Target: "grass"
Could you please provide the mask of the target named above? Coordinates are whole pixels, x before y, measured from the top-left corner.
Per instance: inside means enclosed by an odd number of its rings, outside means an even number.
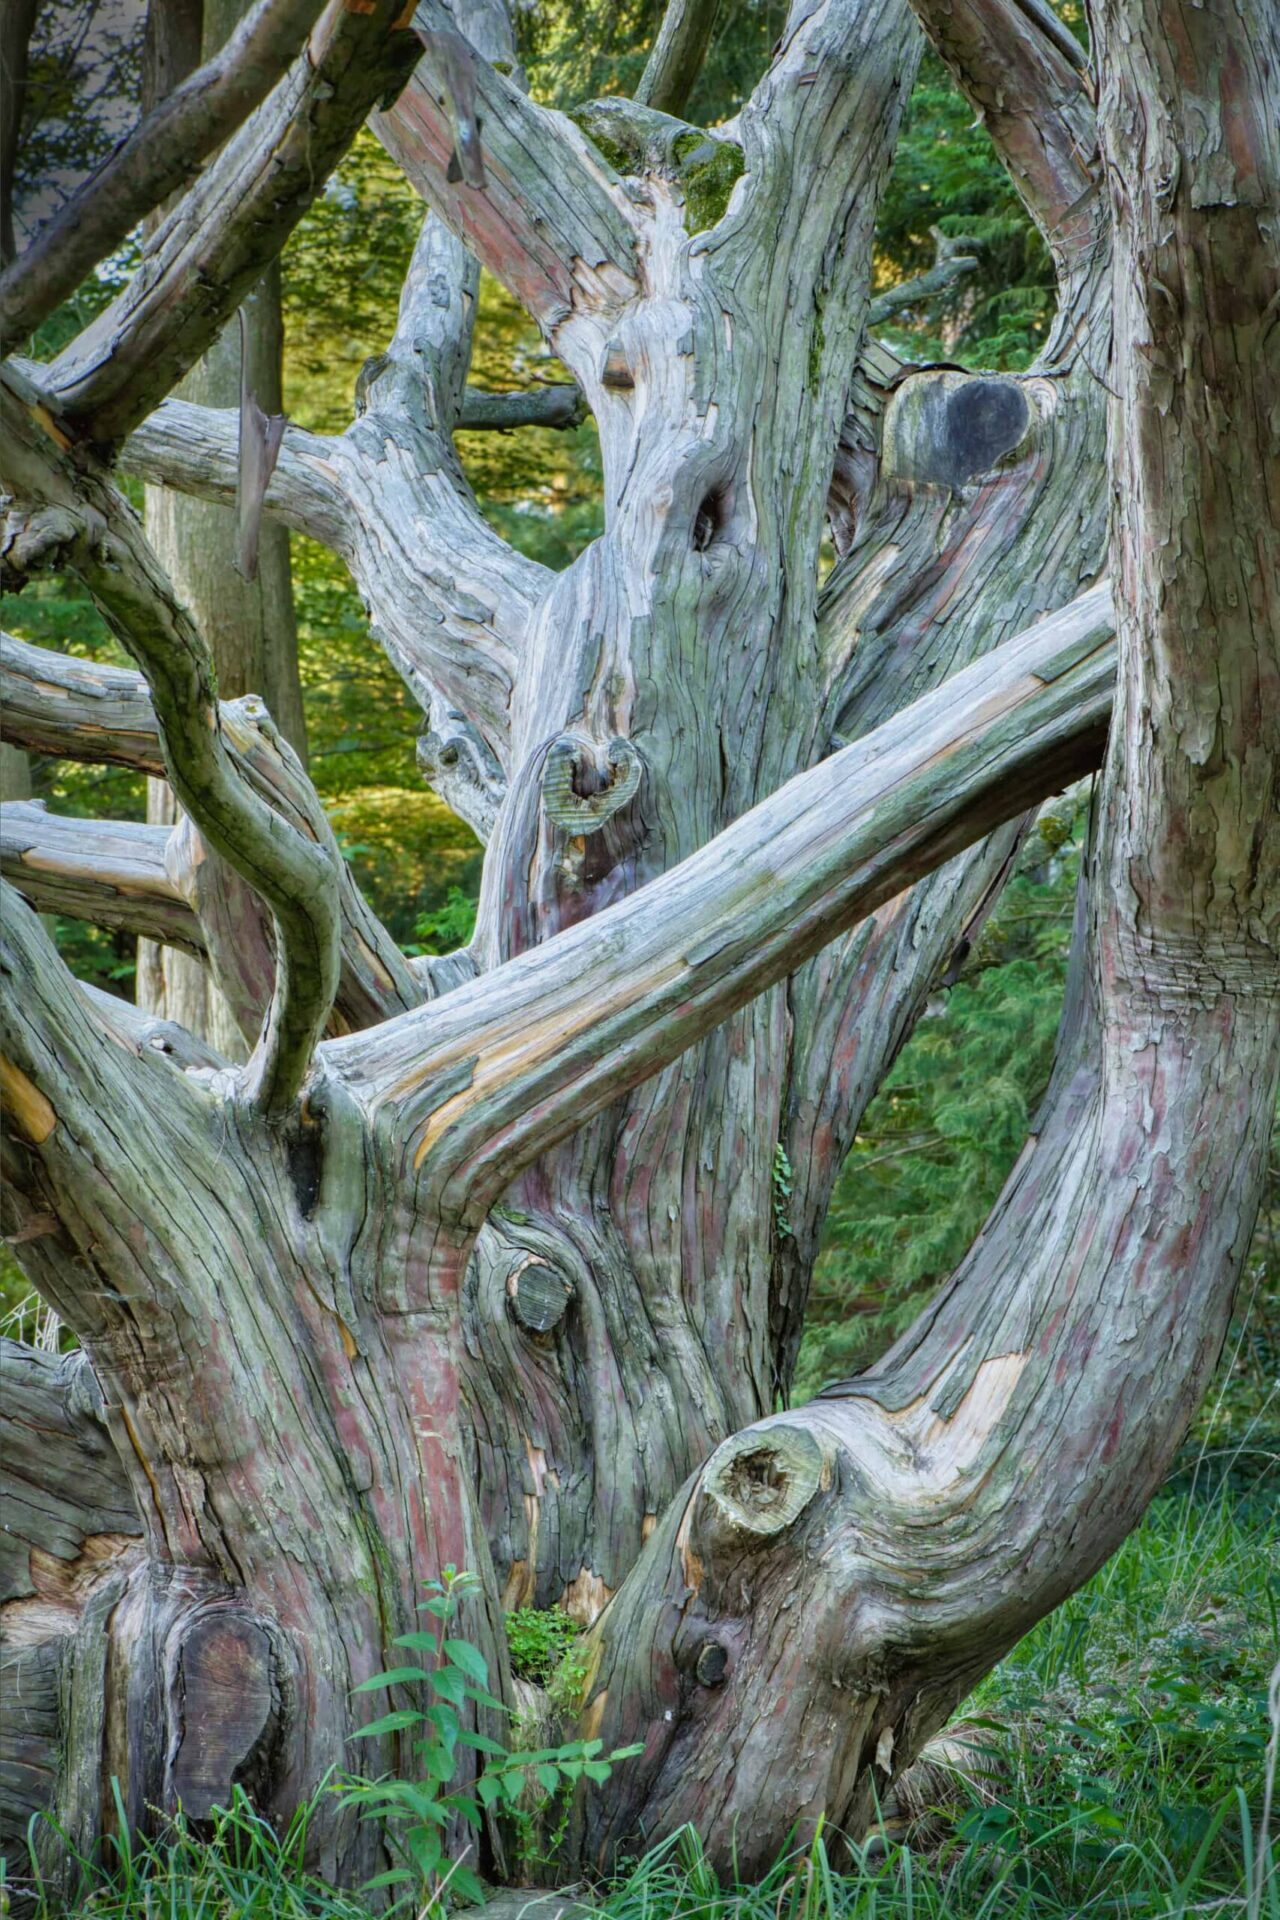
[[[316,1802],[301,1807],[282,1836],[256,1813],[241,1789],[235,1788],[230,1808],[216,1811],[207,1832],[197,1837],[179,1818],[153,1840],[129,1834],[117,1789],[116,1802],[119,1837],[109,1842],[113,1856],[105,1865],[92,1864],[70,1850],[83,1875],[80,1895],[69,1909],[54,1897],[40,1896],[36,1908],[37,1920],[64,1920],[64,1916],[97,1920],[369,1920],[369,1908],[352,1895],[335,1890],[304,1870],[306,1835]]]
[[[998,1757],[996,1771],[955,1785],[913,1845],[879,1843],[839,1869],[824,1837],[755,1886],[718,1889],[689,1834],[648,1857],[612,1889],[603,1910],[614,1920],[1094,1920],[1178,1920],[1204,1914],[1280,1920],[1280,1855],[1260,1834],[1271,1721],[1268,1692],[1279,1655],[1280,1503],[1260,1491],[1241,1499],[1225,1480],[1209,1497],[1198,1487],[1158,1500],[1144,1523],[1092,1582],[1028,1635],[967,1703],[964,1717]]]
[[[907,1843],[881,1838],[851,1858],[831,1834],[781,1863],[758,1885],[720,1888],[688,1832],[647,1856],[596,1896],[609,1920],[1184,1920],[1201,1915],[1280,1920],[1280,1855],[1260,1835],[1268,1762],[1268,1690],[1280,1653],[1280,1506],[1263,1477],[1242,1494],[1224,1474],[1208,1489],[1203,1466],[1180,1492],[1162,1495],[1141,1527],[1090,1584],[1034,1630],[967,1702],[966,1717],[998,1758],[977,1780],[956,1778]],[[107,1870],[86,1868],[85,1889],[72,1914],[113,1920],[367,1920],[368,1908],[302,1873],[308,1810],[278,1839],[239,1794],[206,1840],[178,1826],[158,1841],[133,1840]],[[49,1902],[39,1920],[63,1912]]]

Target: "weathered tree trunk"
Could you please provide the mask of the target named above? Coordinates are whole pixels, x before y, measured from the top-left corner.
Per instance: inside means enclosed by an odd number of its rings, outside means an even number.
[[[584,1810],[588,1850],[692,1820],[750,1871],[789,1827],[825,1816],[857,1832],[886,1786],[993,1660],[1108,1557],[1156,1492],[1219,1353],[1260,1198],[1280,1070],[1280,505],[1277,462],[1280,122],[1262,105],[1280,46],[1276,15],[1110,0],[1098,12],[1101,123],[1116,230],[1111,458],[1120,684],[1082,896],[1076,965],[1054,1085],[985,1233],[933,1308],[870,1373],[725,1443],[683,1489],[599,1630],[585,1719],[607,1739],[646,1736],[649,1750],[612,1799]],[[1206,105],[1225,45],[1240,63],[1232,96]],[[701,1680],[711,1647],[718,1689]]]
[[[231,985],[252,1057],[234,1069],[180,1031],[86,996],[20,903],[7,905],[2,966],[9,1228],[36,1283],[82,1337],[138,1528],[71,1515],[58,1554],[59,1612],[26,1612],[26,1660],[58,1674],[69,1711],[23,1728],[25,1767],[86,1846],[101,1815],[91,1782],[121,1772],[128,1805],[212,1806],[240,1779],[278,1817],[345,1755],[356,1685],[410,1621],[418,1583],[450,1561],[479,1569],[486,1595],[470,1625],[504,1678],[498,1601],[561,1601],[594,1625],[582,1727],[646,1750],[578,1806],[566,1866],[593,1865],[688,1818],[748,1869],[821,1815],[849,1829],[982,1672],[1121,1540],[1154,1492],[1218,1349],[1257,1197],[1280,1050],[1280,697],[1276,192],[1275,19],[1206,7],[1165,69],[1176,0],[1108,0],[1101,31],[1103,152],[1119,156],[1141,99],[1148,168],[1104,178],[1084,57],[1032,0],[919,0],[919,14],[978,106],[1055,253],[1061,313],[1038,365],[1018,379],[904,367],[865,336],[875,206],[920,39],[901,0],[828,0],[795,9],[770,70],[731,128],[703,137],[652,109],[609,100],[564,121],[523,98],[501,20],[468,17],[469,56],[439,0],[422,0],[423,60],[391,106],[396,10],[325,14],[304,57],[195,188],[137,284],[51,368],[2,377],[10,564],[75,563],[147,681],[2,650],[7,738],[166,770],[222,886],[174,888],[155,839],[70,854],[28,809],[5,865],[35,907],[56,883],[113,915],[154,913]],[[223,502],[235,491],[235,422],[162,392],[213,337],[309,194],[298,121],[327,166],[376,98],[378,130],[431,203],[390,352],[365,370],[359,419],[339,438],[287,433],[266,507],[342,552],[428,722],[422,765],[489,840],[476,940],[446,962],[406,965],[355,892],[300,764],[248,702],[217,704],[208,647],[111,484],[101,444],[120,435],[132,470]],[[781,1413],[829,1192],[858,1119],[935,982],[997,892],[1028,807],[1100,762],[1114,658],[1105,565],[1104,400],[1109,388],[1119,707],[1102,779],[1059,1064],[1043,1115],[987,1229],[936,1304],[870,1375]],[[480,519],[449,438],[463,411],[475,278],[460,241],[518,292],[569,367],[601,425],[607,531],[559,577],[519,558]],[[328,1800],[312,1832],[322,1870],[358,1874],[375,1844]],[[1236,50],[1231,100],[1207,108],[1210,39]],[[817,549],[829,515],[843,557],[820,597]],[[796,1173],[790,1217],[778,1218],[778,1150]],[[53,1379],[51,1429],[78,1432]]]
[[[144,520],[151,545],[208,641],[224,699],[259,694],[286,739],[305,761],[306,745],[287,530],[274,524],[262,529],[256,579],[246,580],[237,567],[236,517],[227,507],[206,503],[160,487],[147,488]],[[239,406],[242,351],[248,354],[250,389],[266,413],[281,413],[283,337],[279,266],[271,267],[240,310],[243,320],[230,322],[178,389],[188,401],[224,410]],[[187,954],[144,939],[138,943],[137,1003],[209,1040],[228,1058],[244,1059],[244,1045],[235,1018],[205,966]],[[202,58],[215,57],[247,9],[241,0],[205,0],[194,32],[167,35],[179,45],[159,48],[169,7],[153,6],[148,94],[153,102],[170,94]],[[154,780],[148,786],[148,821],[173,826],[178,816],[167,781]]]
[[[154,486],[147,489],[145,522],[149,538],[181,597],[208,638],[224,699],[259,694],[285,737],[305,759],[306,742],[291,583],[288,530],[274,524],[263,527],[256,579],[247,582],[236,569],[236,521],[233,511]],[[137,994],[139,1004],[206,1037],[228,1058],[244,1059],[244,1044],[234,1017],[205,965],[176,949],[139,940]],[[243,306],[253,392],[268,413],[281,412],[281,324],[279,272],[272,268]],[[240,402],[240,328],[233,322],[181,384],[183,397],[206,406],[230,409]],[[179,817],[167,781],[153,780],[148,787],[148,821],[171,827]]]

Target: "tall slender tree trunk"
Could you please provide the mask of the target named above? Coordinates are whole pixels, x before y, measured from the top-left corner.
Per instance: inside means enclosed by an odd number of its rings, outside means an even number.
[[[146,489],[145,524],[153,548],[209,641],[223,698],[260,695],[283,734],[306,762],[306,743],[287,529],[271,523],[261,530],[257,579],[247,582],[236,568],[236,517],[227,507],[196,500],[160,487]],[[142,938],[138,941],[137,1003],[211,1040],[228,1058],[244,1059],[246,1047],[233,1015],[204,962],[179,951]],[[245,11],[245,0],[206,0],[200,9],[154,0],[148,51],[148,103],[164,98],[198,63],[219,50]],[[283,412],[280,268],[276,263],[267,272],[242,307],[252,390],[267,414]],[[227,410],[240,405],[242,345],[239,321],[230,322],[178,389],[184,399]],[[172,827],[179,816],[166,780],[148,782],[147,820]]]

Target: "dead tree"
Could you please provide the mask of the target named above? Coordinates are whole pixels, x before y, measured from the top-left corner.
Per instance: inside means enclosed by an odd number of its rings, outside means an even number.
[[[7,1229],[32,1280],[83,1341],[75,1363],[18,1356],[8,1655],[23,1681],[10,1779],[91,1846],[113,1772],[132,1815],[179,1800],[198,1816],[239,1782],[281,1816],[334,1765],[425,1579],[449,1561],[479,1569],[487,1598],[470,1623],[501,1671],[499,1606],[561,1601],[593,1625],[580,1725],[645,1751],[578,1806],[566,1865],[580,1867],[689,1820],[748,1869],[821,1815],[848,1831],[991,1663],[1116,1547],[1156,1490],[1218,1353],[1259,1194],[1280,1051],[1280,20],[1269,0],[1097,0],[1088,60],[1039,0],[914,0],[798,1],[769,69],[732,125],[707,131],[617,98],[562,117],[524,95],[501,16],[333,0],[230,137],[200,175],[154,236],[136,280],[54,363],[3,369],[7,566],[74,566],[139,669],[131,675],[5,643],[5,737],[26,748],[165,771],[187,817],[173,833],[13,813],[2,957]],[[347,433],[286,433],[266,512],[343,555],[383,646],[423,705],[435,784],[488,841],[476,939],[444,961],[405,961],[352,885],[307,776],[256,703],[219,704],[205,644],[149,551],[112,468],[224,502],[236,492],[236,417],[164,397],[236,308],[367,115],[430,205],[389,353],[369,369]],[[788,1412],[786,1390],[829,1191],[862,1112],[959,942],[997,889],[1029,807],[1101,766],[1059,1062],[1045,1108],[986,1230],[938,1299],[874,1370]],[[904,365],[866,333],[874,215],[924,26],[980,112],[1056,259],[1059,316],[1036,366],[1019,378]],[[505,280],[574,375],[601,429],[607,530],[558,576],[511,551],[479,515],[450,440],[463,411],[477,261]],[[76,984],[29,908],[71,906],[202,955],[252,1049],[245,1067]],[[0,277],[0,322],[13,340],[46,313],[59,285],[52,244]],[[372,1837],[327,1801],[314,1829],[317,1867],[350,1877],[375,1864]],[[178,98],[127,179],[169,193],[186,107]],[[219,58],[279,59],[263,20],[309,11],[264,0]],[[673,19],[654,60],[680,62],[701,29]],[[687,72],[647,74],[648,101],[684,101]],[[788,1216],[774,1205],[778,1149],[796,1172]],[[819,592],[819,538],[830,523],[841,558]]]

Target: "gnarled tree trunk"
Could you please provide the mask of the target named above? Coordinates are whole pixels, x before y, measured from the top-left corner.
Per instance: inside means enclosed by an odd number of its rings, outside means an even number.
[[[132,842],[126,888],[93,835],[78,866],[25,815],[5,868],[37,909],[56,875],[102,915],[152,912],[224,981],[254,1052],[235,1069],[174,1029],[85,995],[12,895],[3,958],[10,1225],[34,1281],[81,1336],[100,1399],[69,1410],[63,1375],[31,1382],[69,1448],[110,1440],[119,1471],[59,1532],[56,1609],[32,1612],[37,1547],[28,1548],[24,1657],[59,1675],[61,1712],[23,1730],[56,1810],[89,1845],[113,1770],[132,1814],[178,1801],[200,1815],[242,1781],[278,1817],[346,1755],[358,1682],[384,1665],[422,1582],[450,1560],[484,1576],[473,1628],[504,1676],[498,1603],[561,1601],[593,1625],[581,1726],[645,1752],[577,1806],[566,1866],[580,1867],[693,1819],[718,1859],[753,1867],[820,1815],[849,1831],[979,1676],[1125,1536],[1154,1492],[1219,1348],[1258,1196],[1280,1052],[1280,536],[1275,19],[1157,0],[1108,0],[1097,23],[1100,115],[1080,50],[1031,0],[918,0],[919,16],[979,108],[1056,256],[1061,311],[1038,364],[1019,378],[904,366],[866,334],[874,211],[920,40],[902,0],[797,5],[769,70],[731,128],[708,134],[616,99],[564,120],[523,97],[501,17],[421,4],[413,47],[382,0],[369,14],[325,11],[304,54],[189,194],[138,282],[50,368],[4,371],[9,563],[74,563],[142,671],[124,676],[5,645],[6,738],[168,771],[206,862],[240,889],[160,886],[168,851]],[[489,842],[476,939],[446,962],[404,962],[353,887],[301,766],[254,703],[217,704],[206,647],[110,481],[104,446],[145,477],[223,501],[235,492],[235,419],[163,395],[236,304],[373,105],[378,130],[430,203],[393,343],[362,380],[360,418],[339,438],[287,432],[266,507],[342,553],[428,722],[422,764]],[[1059,1063],[1043,1114],[984,1234],[934,1306],[872,1373],[781,1413],[830,1188],[859,1118],[937,979],[997,893],[1028,808],[1103,764]],[[463,412],[477,259],[507,279],[569,366],[601,425],[607,531],[558,577],[507,549],[477,513],[449,438]],[[327,1801],[312,1830],[318,1867],[349,1876],[373,1863],[373,1837]],[[1112,589],[1106,586],[1105,404],[1111,391]],[[842,558],[819,595],[818,545],[829,518]],[[773,1175],[780,1150],[796,1175],[785,1219]],[[1149,153],[1137,186],[1124,149],[1139,124]],[[1103,760],[1119,627],[1118,716]],[[1214,45],[1237,50],[1221,97]]]

